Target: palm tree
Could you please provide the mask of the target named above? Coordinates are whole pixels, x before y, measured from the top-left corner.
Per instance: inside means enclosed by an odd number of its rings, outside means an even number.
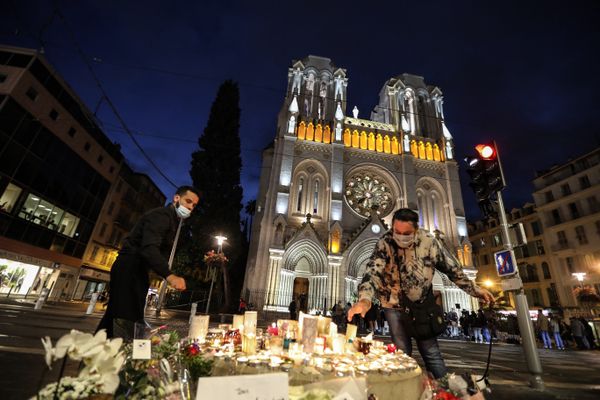
[[[251,232],[253,217],[255,215],[256,211],[256,200],[251,200],[246,203],[245,210],[246,214],[250,217],[248,228],[249,234],[248,241],[250,240],[250,236]]]

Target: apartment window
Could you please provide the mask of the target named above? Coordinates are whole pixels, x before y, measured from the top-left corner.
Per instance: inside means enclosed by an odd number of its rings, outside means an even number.
[[[76,133],[76,129],[72,127],[68,130],[68,134],[70,137],[74,137]]]
[[[596,221],[595,224],[597,236],[598,234],[600,237],[600,221]]]
[[[97,159],[98,163],[101,164],[103,163],[104,157],[101,155],[99,155]]]
[[[588,243],[588,240],[586,235],[585,230],[583,226],[576,226],[575,229],[576,236],[578,241],[580,245],[583,245]]]
[[[38,92],[32,87],[31,87],[26,91],[26,95],[30,100],[34,101],[36,100],[38,96]]]
[[[496,247],[502,245],[502,241],[501,236],[500,234],[494,234],[492,238],[493,239],[493,243],[494,247]]]
[[[108,215],[112,215],[114,208],[115,205],[114,202],[111,202],[108,209]]]
[[[57,111],[54,109],[52,109],[49,114],[49,116],[52,120],[56,121],[57,120],[59,115]]]
[[[7,77],[7,75],[0,73],[0,83],[4,83],[6,81]]]
[[[21,188],[11,183],[9,183],[6,188],[4,192],[0,198],[0,211],[11,213],[15,204],[16,204],[18,198],[22,191]]]
[[[535,240],[536,251],[538,255],[544,255],[545,253],[544,245],[542,240],[537,240],[536,242]]]
[[[558,224],[562,223],[562,221],[559,210],[557,209],[555,209],[551,211],[553,220],[555,225]]]
[[[581,190],[583,190],[590,187],[591,185],[589,179],[587,175],[586,175],[579,177],[579,183]]]
[[[111,173],[113,173],[115,169],[114,166],[111,165],[109,169],[109,173],[113,174]]]
[[[545,196],[546,202],[550,202],[554,201],[554,197],[552,191],[549,191],[545,193]]]
[[[561,186],[561,191],[563,196],[566,196],[571,194],[571,190],[569,184],[567,183],[562,185]]]
[[[570,203],[568,206],[572,219],[576,219],[580,217],[580,214],[576,203]]]
[[[569,274],[575,272],[574,260],[573,257],[567,257],[565,260]]]
[[[486,247],[486,241],[484,237],[483,236],[480,240],[480,246],[482,247]]]
[[[84,150],[87,151],[89,151],[91,147],[91,144],[88,142],[86,142],[84,146]]]
[[[103,237],[105,233],[107,226],[107,224],[105,223],[103,223],[100,230],[99,235],[101,237]]]
[[[531,294],[532,294],[533,302],[534,306],[543,306],[543,304],[541,298],[540,293],[538,289],[532,289]]]
[[[96,258],[99,250],[99,248],[98,246],[94,246],[92,252],[90,256],[90,260],[93,261],[95,261]]]
[[[595,196],[590,196],[592,197],[587,198],[587,201],[590,213],[595,213],[599,211],[600,211],[600,204]]]
[[[547,288],[548,296],[550,303],[551,306],[559,306],[559,301],[557,293],[556,286],[554,283],[551,283],[549,288]]]
[[[483,265],[485,265],[489,264],[489,258],[487,254],[484,254],[482,257]]]
[[[543,275],[544,279],[551,279],[551,276],[548,263],[546,262],[542,262],[542,267]]]
[[[542,232],[542,230],[539,221],[535,221],[531,223],[531,227],[533,235],[536,236],[540,235]]]
[[[119,179],[119,180],[116,187],[116,192],[119,193],[120,193],[120,192],[122,188],[122,180]]]
[[[102,258],[100,263],[103,265],[105,265],[107,261],[109,253],[108,250],[104,249],[103,248],[103,253]]]
[[[558,233],[557,231],[557,236],[558,242],[560,247],[567,247],[568,245],[568,243],[565,232],[563,231],[559,231]]]

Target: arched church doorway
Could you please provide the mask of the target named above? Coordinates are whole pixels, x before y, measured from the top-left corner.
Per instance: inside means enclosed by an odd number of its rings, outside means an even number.
[[[294,279],[293,294],[292,298],[297,301],[298,310],[307,313],[308,307],[309,280],[308,278],[297,277]]]

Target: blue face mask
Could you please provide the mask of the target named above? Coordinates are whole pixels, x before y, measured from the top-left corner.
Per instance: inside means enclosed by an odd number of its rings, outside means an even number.
[[[191,211],[185,207],[179,204],[179,202],[177,202],[175,206],[176,208],[177,215],[182,219],[186,219],[187,218],[191,215]]]

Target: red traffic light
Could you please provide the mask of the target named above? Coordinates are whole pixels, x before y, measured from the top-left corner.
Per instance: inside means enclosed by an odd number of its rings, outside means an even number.
[[[496,156],[496,152],[493,146],[486,144],[478,144],[475,148],[478,153],[482,159],[486,160],[490,160],[495,158]]]

